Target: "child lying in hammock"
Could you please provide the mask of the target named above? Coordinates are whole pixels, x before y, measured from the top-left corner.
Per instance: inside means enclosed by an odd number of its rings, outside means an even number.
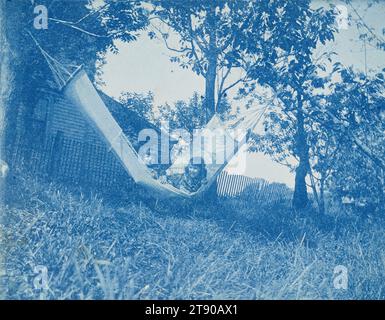
[[[163,183],[169,183],[182,190],[189,192],[196,192],[203,185],[207,183],[207,173],[206,166],[202,158],[192,158],[189,162],[185,169],[183,174],[176,174],[164,176],[160,177],[160,181]]]
[[[207,171],[206,166],[202,158],[193,158],[186,167],[184,173],[180,182],[180,189],[191,192],[196,192],[203,185],[207,183]]]

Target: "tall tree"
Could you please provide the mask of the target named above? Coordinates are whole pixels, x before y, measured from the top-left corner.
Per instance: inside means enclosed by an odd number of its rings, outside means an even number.
[[[385,99],[383,95],[385,87],[385,76],[384,71],[378,73],[371,77],[367,77],[362,73],[355,73],[350,69],[341,69],[342,81],[332,86],[332,92],[325,100],[325,107],[327,112],[323,113],[320,122],[324,125],[323,130],[333,134],[335,138],[336,150],[333,158],[329,160],[333,169],[330,178],[330,188],[336,198],[349,197],[359,209],[363,210],[365,214],[383,212],[385,205],[385,164],[383,156],[385,152],[385,127],[384,123],[385,117]]]
[[[313,60],[313,52],[317,45],[333,39],[335,28],[335,18],[332,10],[314,9],[310,7],[310,0],[294,1],[257,1],[253,2],[239,1],[182,1],[156,1],[159,6],[154,11],[155,17],[176,31],[180,37],[179,46],[175,48],[168,43],[168,34],[160,31],[161,36],[169,49],[179,54],[175,59],[184,67],[191,66],[193,71],[205,77],[205,106],[213,113],[215,109],[215,83],[219,82],[217,103],[226,90],[239,84],[243,86],[241,93],[245,96],[255,89],[256,85],[252,80],[263,86],[269,86],[283,98],[286,94],[287,99],[283,99],[281,112],[290,113],[290,118],[295,129],[292,136],[293,145],[290,151],[298,160],[295,177],[295,187],[293,203],[296,208],[305,208],[308,203],[306,180],[309,170],[309,148],[306,127],[307,116],[306,112],[309,83],[316,76],[317,62]],[[243,76],[238,78],[223,90],[222,84],[235,68],[243,69]],[[220,71],[222,68],[226,70],[222,79]]]
[[[247,73],[243,71],[241,76],[236,77],[232,76],[232,71],[241,69],[242,58],[238,49],[237,38],[242,29],[248,28],[253,16],[251,8],[257,6],[257,2],[215,0],[211,1],[201,0],[191,1],[161,0],[151,2],[154,6],[150,18],[153,30],[149,34],[153,37],[160,37],[168,49],[176,55],[171,60],[179,63],[184,68],[191,68],[193,72],[204,77],[205,81],[204,106],[206,113],[206,122],[214,112],[216,112],[222,100],[232,88],[247,80]],[[177,44],[171,44],[172,33],[176,33],[178,40]],[[166,28],[171,27],[173,32]]]
[[[318,82],[322,86],[323,79],[318,75],[318,71],[324,69],[322,58],[328,58],[324,54],[318,59],[314,58],[313,53],[318,44],[334,39],[335,25],[333,12],[322,8],[314,9],[310,8],[310,1],[304,0],[302,1],[284,1],[264,2],[265,8],[264,21],[262,25],[254,25],[246,32],[241,35],[246,39],[241,42],[249,54],[254,56],[254,62],[249,66],[248,75],[257,81],[260,85],[269,87],[274,91],[279,102],[278,109],[272,110],[269,117],[271,123],[267,129],[277,126],[290,135],[286,136],[281,135],[281,139],[272,141],[277,137],[273,134],[266,138],[272,138],[270,151],[266,150],[271,154],[277,152],[295,157],[298,161],[295,171],[295,187],[293,199],[294,208],[301,209],[308,205],[308,197],[306,183],[306,178],[310,171],[309,145],[307,128],[309,111],[311,107],[309,100],[314,87]],[[265,46],[255,45],[250,34],[262,33],[267,39]],[[253,90],[254,85],[246,89]]]

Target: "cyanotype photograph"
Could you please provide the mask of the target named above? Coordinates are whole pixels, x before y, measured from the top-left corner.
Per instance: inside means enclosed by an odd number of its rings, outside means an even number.
[[[0,0],[0,300],[151,300],[142,313],[147,316],[233,315],[239,312],[238,300],[384,300],[385,293],[385,0]],[[190,304],[188,309],[156,304],[159,300],[206,300],[207,304]]]

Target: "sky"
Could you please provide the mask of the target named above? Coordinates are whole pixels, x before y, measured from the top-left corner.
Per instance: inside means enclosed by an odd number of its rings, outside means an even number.
[[[137,41],[127,44],[119,42],[116,43],[119,50],[119,54],[107,53],[106,58],[106,64],[102,67],[103,75],[101,79],[106,83],[101,88],[105,93],[115,98],[119,97],[121,93],[126,91],[141,93],[153,92],[155,105],[174,102],[178,100],[188,100],[195,90],[201,94],[205,91],[203,78],[198,76],[190,70],[180,68],[179,65],[170,61],[170,52],[160,40],[150,40],[145,33],[140,34]],[[316,54],[328,50],[335,51],[338,55],[338,60],[346,66],[351,66],[355,69],[372,73],[385,67],[385,52],[366,45],[366,69],[365,66],[365,50],[363,42],[359,40],[359,33],[354,25],[345,25],[341,23],[342,27],[336,37],[335,41],[318,48]],[[288,168],[272,161],[267,155],[241,152],[237,158],[233,159],[233,162],[246,163],[245,171],[242,165],[237,171],[237,166],[231,164],[227,170],[231,173],[241,173],[251,177],[263,178],[271,182],[282,182],[293,188],[295,178]],[[357,0],[353,2],[353,6],[369,26],[374,28],[377,34],[384,37],[381,29],[385,28],[385,0],[366,10],[367,5],[366,1]],[[343,5],[342,10],[343,18],[345,13],[355,16],[353,9],[339,1],[331,1],[336,5]],[[317,0],[313,2],[313,7],[325,6],[326,0]],[[170,44],[174,41],[176,46],[177,38],[170,37]],[[234,108],[238,106],[240,102],[232,101]]]

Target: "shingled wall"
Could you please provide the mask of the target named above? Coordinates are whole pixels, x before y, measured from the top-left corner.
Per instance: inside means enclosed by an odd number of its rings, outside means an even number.
[[[34,174],[58,181],[87,188],[106,190],[110,187],[112,193],[114,189],[120,189],[126,186],[132,186],[132,181],[115,156],[94,129],[86,120],[79,110],[57,91],[42,89],[30,117],[31,128],[24,129],[31,137],[28,144],[20,145],[16,148],[13,162]],[[112,112],[120,107],[119,103],[101,93],[101,97]],[[131,114],[133,126],[139,121],[136,114]],[[140,120],[142,126],[151,125]]]

